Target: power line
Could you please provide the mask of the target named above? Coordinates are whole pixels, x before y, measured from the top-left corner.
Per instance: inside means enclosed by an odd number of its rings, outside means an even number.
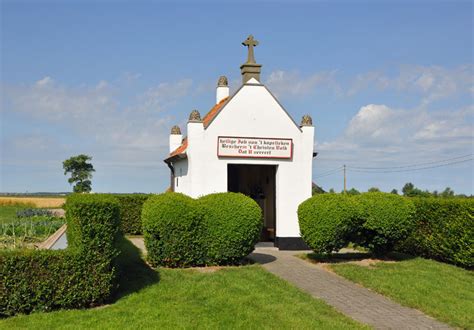
[[[466,162],[471,161],[474,159],[474,158],[471,158],[467,159],[449,163],[436,165],[417,168],[404,169],[400,170],[361,170],[348,167],[351,171],[355,172],[370,173],[387,173],[402,172],[406,172],[422,170],[435,168],[447,166]]]
[[[365,167],[349,166],[347,167],[351,169],[364,170],[384,170],[405,168],[416,167],[426,165],[441,163],[444,163],[449,161],[456,160],[464,158],[473,156],[473,154],[466,154],[468,155],[459,156],[442,160],[428,162],[418,163],[410,165],[397,166],[387,167]]]
[[[343,170],[343,167],[341,167],[327,172],[325,172],[322,174],[315,177],[313,178],[315,179],[331,175],[338,173],[342,170]]]

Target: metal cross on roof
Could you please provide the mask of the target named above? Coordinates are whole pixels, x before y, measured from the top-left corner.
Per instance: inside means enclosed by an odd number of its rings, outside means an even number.
[[[248,58],[247,63],[257,63],[255,62],[254,53],[254,47],[258,45],[260,43],[251,35],[250,34],[247,38],[242,44],[243,45],[248,47]]]

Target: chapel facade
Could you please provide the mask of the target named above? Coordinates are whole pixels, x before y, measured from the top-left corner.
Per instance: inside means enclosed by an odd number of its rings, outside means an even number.
[[[227,78],[223,76],[219,78],[216,91],[216,103],[204,117],[196,109],[191,112],[187,125],[187,136],[184,138],[178,125],[173,127],[169,138],[169,147],[170,153],[165,160],[171,172],[171,190],[185,194],[195,198],[215,192],[240,192],[253,198],[262,209],[264,224],[260,240],[272,242],[280,249],[300,249],[306,247],[300,236],[297,212],[298,205],[312,195],[312,165],[314,154],[314,127],[310,115],[304,115],[299,126],[268,89],[262,84],[260,79],[261,65],[256,63],[254,55],[254,48],[259,43],[250,35],[243,43],[248,49],[247,61],[241,65],[242,85],[230,96]]]

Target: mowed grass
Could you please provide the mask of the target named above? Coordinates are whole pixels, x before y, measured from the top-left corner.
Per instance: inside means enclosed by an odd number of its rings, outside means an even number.
[[[386,263],[382,262],[369,267],[345,263],[331,264],[331,268],[338,274],[387,296],[403,305],[418,309],[439,320],[454,326],[469,329],[474,329],[474,276],[473,272],[451,265],[421,258],[415,258],[394,263]]]
[[[138,256],[138,250],[129,243],[125,243],[126,248],[120,262],[124,271],[121,280],[121,288],[115,302],[107,306],[86,310],[66,310],[48,313],[36,313],[26,316],[17,316],[0,321],[0,328],[22,328],[35,329],[58,328],[104,329],[179,328],[230,328],[253,329],[261,328],[296,329],[358,329],[366,327],[342,315],[321,301],[317,300],[264,270],[258,265],[235,267],[228,267],[218,270],[211,269],[199,270],[182,270],[162,269],[155,271],[149,268]]]
[[[65,197],[8,197],[0,196],[0,206],[19,206],[23,205],[25,207],[51,208],[60,208],[65,202]]]

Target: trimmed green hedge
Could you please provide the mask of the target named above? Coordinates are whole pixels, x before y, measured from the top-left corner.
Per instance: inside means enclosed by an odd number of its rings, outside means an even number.
[[[408,236],[414,228],[413,216],[415,211],[413,203],[410,199],[398,195],[378,192],[366,193],[353,197],[361,204],[362,218],[364,219],[362,227],[362,236],[357,243],[368,248],[378,254],[387,252],[393,250],[395,244]]]
[[[19,313],[29,313],[35,311],[48,311],[60,308],[75,308],[95,306],[103,303],[112,295],[116,282],[116,271],[114,263],[118,253],[115,244],[118,237],[119,217],[119,208],[117,200],[111,196],[97,195],[75,194],[68,196],[66,204],[66,211],[68,246],[66,250],[5,250],[0,252],[0,315],[7,316]]]
[[[255,243],[258,239],[262,225],[261,209],[252,199],[241,194],[229,193],[212,194],[196,200],[182,194],[169,192],[152,197],[144,203],[142,214],[142,221],[148,260],[153,266],[184,267],[236,263],[253,250]]]
[[[113,195],[118,199],[120,206],[120,227],[123,233],[127,234],[138,235],[142,235],[141,215],[142,209],[144,202],[152,195],[144,194],[129,194],[125,195]]]
[[[411,217],[414,212],[413,203],[408,199],[397,195],[382,193],[367,193],[353,196],[341,194],[324,194],[316,195],[305,201],[298,207],[298,216],[302,238],[316,253],[330,253],[338,250],[351,242],[368,248],[377,253],[384,253],[393,249],[395,243],[407,237],[413,228]]]
[[[202,223],[202,217],[195,206],[195,202],[192,198],[182,194],[169,192],[154,196],[147,200],[144,204],[142,212],[142,222],[148,261],[154,266],[181,267],[186,267],[204,264],[205,251],[203,235],[204,229]]]
[[[398,249],[404,252],[438,260],[469,268],[474,267],[474,199],[470,198],[440,199],[442,198],[417,198],[413,201],[416,207],[415,219],[416,227],[409,237],[398,246]]]
[[[236,263],[253,251],[255,245],[259,239],[263,223],[261,210],[257,203],[252,199],[242,194],[228,192],[230,193],[217,193],[204,196],[199,199],[199,203],[202,207],[204,211],[204,215],[206,231],[206,247],[207,253],[206,264],[232,264]]]
[[[354,198],[347,195],[339,194],[317,194],[300,204],[298,208],[298,213],[301,235],[306,244],[317,253],[330,253],[346,246],[349,239],[357,230],[361,223],[361,208],[358,202]]]

